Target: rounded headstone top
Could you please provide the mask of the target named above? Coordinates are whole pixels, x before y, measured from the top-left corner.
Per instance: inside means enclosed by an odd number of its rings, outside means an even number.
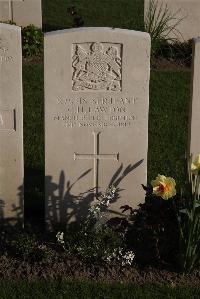
[[[92,32],[110,32],[118,34],[124,34],[136,36],[142,36],[143,38],[150,39],[150,37],[149,33],[145,32],[132,30],[126,29],[117,28],[105,27],[82,27],[80,28],[65,29],[61,30],[53,31],[45,33],[45,36],[54,35],[58,35],[62,33],[69,33]]]
[[[0,29],[5,29],[12,30],[21,31],[21,27],[19,26],[9,24],[3,23],[0,22]]]

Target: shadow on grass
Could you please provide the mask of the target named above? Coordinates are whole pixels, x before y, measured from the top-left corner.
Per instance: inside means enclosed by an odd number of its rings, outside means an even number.
[[[44,198],[44,169],[25,168],[25,191],[24,195],[25,199],[24,210],[25,217],[24,219],[25,227],[30,225],[30,226],[39,228],[43,229],[45,228],[44,211],[44,205],[45,207]]]

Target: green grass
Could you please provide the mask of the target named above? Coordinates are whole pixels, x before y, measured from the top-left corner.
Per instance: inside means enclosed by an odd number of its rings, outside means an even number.
[[[23,65],[23,79],[24,101],[24,149],[25,171],[25,203],[24,201],[25,209],[25,220],[32,221],[32,219],[36,218],[42,222],[44,221],[44,94],[43,71],[43,66],[39,64],[33,65]]]
[[[173,177],[176,179],[178,186],[184,188],[184,183],[186,178],[186,174],[185,170],[187,165],[185,159],[187,150],[188,128],[189,101],[190,99],[190,72],[188,71],[177,72],[171,71],[157,71],[155,72],[151,72],[150,89],[149,129],[149,148],[148,171],[148,177],[150,182],[158,173]]]
[[[133,284],[107,284],[103,283],[81,282],[76,281],[68,282],[62,281],[64,282],[36,282],[32,283],[24,282],[0,282],[0,287],[1,299],[26,299],[24,298],[33,299],[56,299],[66,298],[75,299],[113,299],[146,298],[144,299],[153,298],[161,299],[166,298],[189,299],[200,298],[200,290],[199,288],[184,286],[186,287],[179,287],[173,288],[168,286],[147,284],[142,286]]]
[[[84,22],[84,26],[109,27],[125,28],[137,30],[143,30],[143,17],[144,5],[142,0],[72,0],[74,1],[66,0],[55,0],[51,1],[47,0],[43,0],[43,28],[45,31],[49,31],[58,29],[69,28],[71,27],[72,23],[71,19],[67,12],[67,8],[71,5],[75,5],[78,14],[83,18]]]
[[[25,152],[25,163],[26,167],[37,168],[42,168],[44,164],[44,99],[43,66],[39,64],[33,65],[23,65],[23,78],[24,100],[24,126],[25,146],[24,150]]]

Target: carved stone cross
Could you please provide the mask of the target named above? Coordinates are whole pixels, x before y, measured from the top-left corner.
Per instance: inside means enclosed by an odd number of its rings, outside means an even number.
[[[82,160],[89,159],[90,159],[94,161],[94,193],[97,198],[98,196],[98,191],[99,183],[98,185],[99,177],[99,160],[112,160],[119,161],[119,153],[115,154],[100,154],[99,151],[99,134],[100,136],[101,132],[95,132],[94,130],[93,134],[94,138],[94,153],[92,154],[82,154],[74,153],[74,160],[79,159],[84,159]]]

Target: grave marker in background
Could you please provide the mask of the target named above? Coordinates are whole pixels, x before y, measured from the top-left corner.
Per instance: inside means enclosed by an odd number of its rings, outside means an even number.
[[[150,60],[150,36],[146,33],[119,29],[101,28],[82,28],[53,32],[45,34],[45,112],[46,198],[46,216],[49,227],[53,222],[76,221],[86,214],[94,199],[98,197],[100,192],[104,192],[108,186],[113,184],[121,189],[118,200],[111,205],[111,212],[118,214],[121,206],[127,204],[135,207],[144,200],[144,192],[140,184],[146,183],[147,167],[148,132],[148,107]]]
[[[13,8],[12,1],[10,0],[1,0],[0,3],[0,20],[3,21],[7,21],[9,20],[14,21],[13,18]],[[22,0],[16,0],[19,1],[24,1]]]
[[[190,117],[189,134],[189,149],[190,153],[196,155],[200,153],[200,140],[199,136],[200,128],[200,114],[199,116],[200,108],[200,38],[196,38],[193,42],[193,61],[192,70],[191,101]]]
[[[23,119],[22,96],[22,65],[21,42],[21,31],[20,27],[4,24],[0,24],[0,212],[1,218],[6,219],[23,220]]]
[[[41,0],[0,0],[0,21],[6,21],[10,20],[16,23],[17,25],[25,27],[26,26],[32,24],[40,28],[42,28],[42,9]]]
[[[180,19],[184,18],[183,19],[178,25],[176,28],[180,31],[181,35],[177,33],[179,35],[175,36],[172,31],[169,35],[170,38],[176,38],[180,41],[183,42],[184,40],[188,41],[187,40],[200,36],[200,1],[198,0],[158,0],[158,5],[157,12],[158,12],[162,4],[162,11],[164,11],[167,4],[167,6],[168,10],[173,14],[177,13],[174,18]],[[150,3],[151,0],[144,0],[144,16],[146,15],[149,7]],[[170,25],[174,24],[178,21],[176,19],[172,21],[171,21]],[[153,1],[156,2],[157,0]]]

